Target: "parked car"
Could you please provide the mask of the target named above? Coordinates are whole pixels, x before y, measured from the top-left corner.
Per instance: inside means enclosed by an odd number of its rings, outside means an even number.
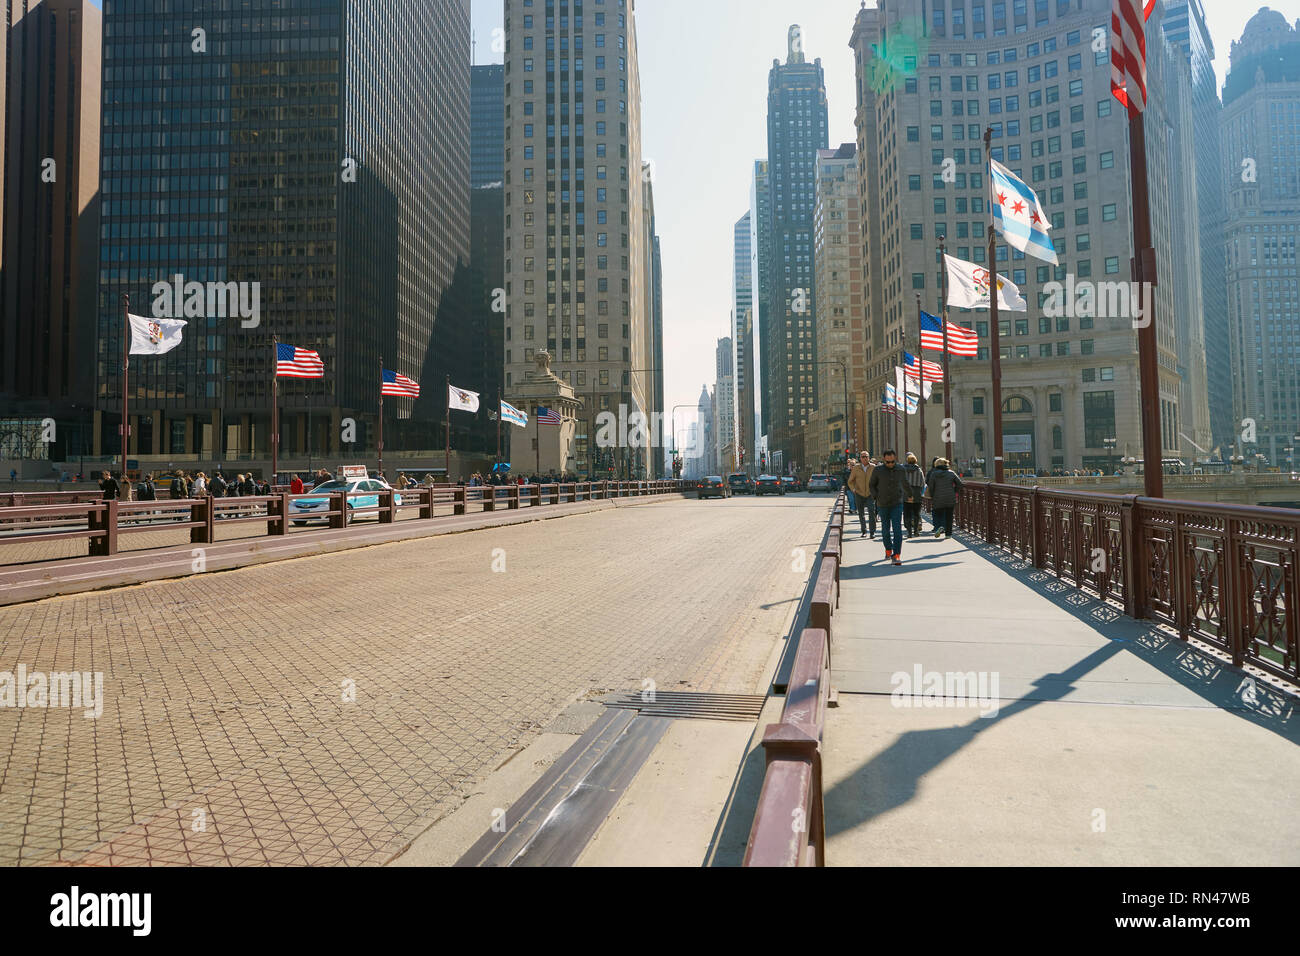
[[[379,491],[393,490],[385,480],[372,478],[328,481],[312,489],[313,494],[319,493],[325,497],[293,498],[290,503],[290,517],[295,526],[303,526],[310,520],[327,520],[318,513],[330,511],[330,494],[344,491],[348,493],[347,506],[349,510],[373,508],[379,506]],[[394,494],[394,503],[400,505],[402,501],[400,494]]]
[[[743,473],[738,473],[728,476],[727,482],[732,495],[740,495],[747,494],[752,495],[754,492],[754,482],[749,476]]]
[[[810,478],[807,484],[807,491],[810,493],[835,492],[837,483],[831,476],[823,474],[814,474]]]
[[[786,488],[779,477],[768,475],[762,475],[756,480],[754,494],[757,496],[768,494],[786,495]]]
[[[730,497],[730,490],[727,484],[721,476],[709,476],[700,481],[697,494],[699,499],[718,497],[725,499]]]

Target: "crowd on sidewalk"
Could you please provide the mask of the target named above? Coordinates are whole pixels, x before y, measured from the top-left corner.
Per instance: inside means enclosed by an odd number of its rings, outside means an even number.
[[[951,537],[953,516],[962,487],[962,481],[945,458],[934,458],[928,471],[923,471],[915,455],[908,452],[905,463],[900,463],[895,450],[884,451],[881,461],[876,461],[866,452],[862,452],[845,477],[849,509],[858,515],[862,536],[874,540],[879,520],[885,553],[885,561],[901,567],[904,538],[915,538],[921,535],[922,503],[929,502],[933,520],[933,536],[937,539]]]

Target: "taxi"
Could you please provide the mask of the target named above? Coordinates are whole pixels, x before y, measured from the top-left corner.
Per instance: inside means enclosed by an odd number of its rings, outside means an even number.
[[[303,526],[312,520],[329,520],[326,514],[330,509],[330,496],[339,492],[348,492],[347,505],[349,513],[349,525],[352,521],[351,512],[357,509],[377,508],[380,502],[379,493],[393,488],[382,478],[370,478],[366,466],[345,466],[340,468],[334,480],[315,486],[309,494],[291,499],[289,507],[289,516],[295,526]],[[402,502],[401,494],[394,494],[394,503],[399,506]]]

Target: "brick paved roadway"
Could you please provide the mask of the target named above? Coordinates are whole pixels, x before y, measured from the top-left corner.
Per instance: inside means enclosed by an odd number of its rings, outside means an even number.
[[[104,714],[91,721],[78,709],[0,709],[0,864],[61,862],[95,864],[375,864],[385,862],[466,796],[472,782],[524,747],[575,698],[655,682],[657,688],[752,694],[807,576],[792,571],[791,549],[805,547],[811,568],[830,499],[795,496],[777,499],[676,500],[557,520],[390,545],[0,609],[0,671],[103,671]],[[504,550],[505,573],[492,571],[495,548]],[[355,703],[343,702],[348,681],[355,683]]]

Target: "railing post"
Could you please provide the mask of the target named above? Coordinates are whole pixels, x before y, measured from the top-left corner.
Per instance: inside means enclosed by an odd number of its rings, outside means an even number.
[[[1035,486],[1031,489],[1029,497],[1030,519],[1029,523],[1031,563],[1037,569],[1042,569],[1043,560],[1042,533],[1039,504],[1039,487]]]
[[[484,489],[483,496],[483,512],[494,512],[496,509],[496,495],[498,486],[489,486]]]
[[[345,529],[347,525],[347,492],[335,492],[330,495],[330,510],[338,513],[330,515],[329,526],[331,530]]]
[[[510,485],[510,493],[508,503],[508,510],[518,510],[520,507],[520,486],[516,484]]]
[[[118,539],[117,527],[118,517],[118,500],[108,500],[103,502],[104,508],[89,510],[87,514],[88,529],[101,532],[98,536],[91,537],[89,552],[90,556],[110,556],[117,553]]]
[[[986,485],[985,492],[986,499],[985,504],[985,539],[987,543],[994,544],[994,523],[993,519],[994,513],[994,484],[990,482]]]
[[[214,506],[212,496],[209,495],[203,499],[199,499],[191,507],[191,522],[202,522],[202,527],[191,527],[190,532],[190,544],[207,544],[213,542],[214,524],[212,514]]]
[[[1140,596],[1140,587],[1142,559],[1142,548],[1140,522],[1141,518],[1137,495],[1126,495],[1121,504],[1121,551],[1123,563],[1124,603],[1125,614],[1139,620],[1145,613],[1145,603]]]
[[[422,519],[432,519],[434,516],[434,492],[432,488],[425,488],[420,490],[420,508],[419,517]]]
[[[466,488],[462,486],[458,486],[453,489],[453,508],[454,516],[462,516],[466,514],[467,504]]]
[[[384,490],[379,493],[379,506],[380,510],[378,520],[379,524],[392,524],[395,518],[395,498],[393,490]]]

